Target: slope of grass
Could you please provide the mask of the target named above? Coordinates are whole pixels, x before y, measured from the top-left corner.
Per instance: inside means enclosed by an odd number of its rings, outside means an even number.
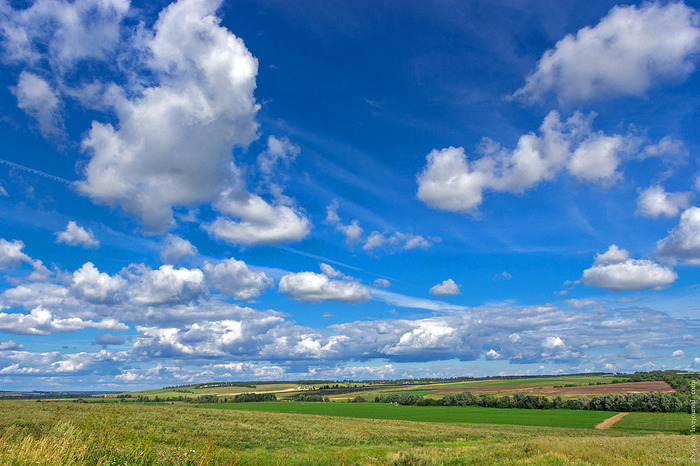
[[[322,415],[359,418],[386,419],[431,422],[481,424],[518,425],[583,428],[591,428],[611,416],[610,412],[593,411],[506,409],[471,407],[417,406],[400,406],[382,403],[310,403],[288,402],[264,402],[262,403],[238,403],[211,405],[212,408],[233,410]]]
[[[519,426],[486,426],[345,418],[197,408],[177,406],[141,406],[113,404],[43,403],[22,402],[0,402],[0,464],[15,465],[43,464],[48,465],[196,465],[219,464],[263,465],[414,464],[428,465],[449,464],[522,464],[545,465],[565,464],[592,465],[682,464],[688,462],[688,437],[679,435],[612,434],[593,430]]]

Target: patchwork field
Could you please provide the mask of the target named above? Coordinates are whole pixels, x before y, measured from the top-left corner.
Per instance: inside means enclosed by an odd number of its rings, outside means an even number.
[[[626,390],[642,392],[674,390],[663,382],[610,383],[615,380],[624,382],[626,380],[610,376],[590,376],[580,375],[573,376],[501,379],[494,378],[485,380],[434,383],[404,382],[385,383],[379,382],[340,384],[329,389],[321,389],[323,383],[252,383],[250,387],[211,384],[202,386],[170,388],[132,392],[128,394],[133,397],[143,396],[164,398],[195,397],[204,395],[233,396],[242,393],[274,393],[279,400],[290,399],[302,394],[327,396],[334,401],[346,400],[360,395],[368,399],[393,393],[410,393],[415,395],[439,398],[447,394],[470,391],[476,394],[491,394],[502,395],[520,393],[547,395],[569,395],[614,393]]]
[[[178,405],[143,406],[134,404],[5,401],[0,404],[0,464],[17,465],[74,465],[93,464],[116,465],[231,465],[339,465],[412,465],[470,464],[593,465],[690,464],[690,436],[633,432],[616,427],[605,432],[589,428],[572,428],[537,426],[487,425],[354,418],[241,410],[197,408]],[[585,413],[575,411],[570,417]]]

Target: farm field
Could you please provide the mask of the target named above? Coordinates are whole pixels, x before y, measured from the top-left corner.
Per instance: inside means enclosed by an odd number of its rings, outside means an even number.
[[[636,413],[630,413],[615,424],[611,429],[622,431],[657,431],[677,433],[683,428],[689,429],[691,425],[691,415],[688,413],[644,413],[638,412]]]
[[[236,403],[212,405],[212,408],[245,411],[257,411],[296,414],[307,414],[359,418],[404,420],[409,421],[510,425],[516,425],[579,428],[591,428],[616,413],[602,411],[510,409],[471,407],[419,406],[404,406],[381,403],[309,403],[287,402],[264,402],[260,403]]]
[[[178,405],[143,406],[131,404],[5,401],[0,404],[0,464],[80,465],[85,464],[141,465],[288,464],[295,465],[412,464],[429,466],[445,464],[620,465],[656,464],[690,464],[690,436],[575,428],[489,425],[346,418],[327,416],[197,408]]]
[[[551,396],[584,395],[601,395],[613,393],[647,393],[651,392],[670,393],[676,392],[668,383],[661,381],[650,381],[648,382],[618,383],[613,384],[552,388],[547,388],[525,392],[526,394],[547,395]]]
[[[326,396],[335,401],[346,400],[359,395],[369,399],[387,394],[408,392],[417,395],[438,398],[450,393],[469,391],[476,393],[486,393],[500,395],[518,393],[546,394],[543,390],[562,390],[565,397],[567,390],[574,394],[577,388],[586,394],[607,393],[623,390],[617,386],[625,384],[610,384],[614,380],[626,380],[610,376],[587,376],[569,376],[536,378],[492,379],[470,381],[427,383],[411,383],[407,382],[387,383],[369,383],[363,384],[353,383],[348,386],[341,383],[339,389],[319,390],[319,384],[307,383],[290,383],[252,384],[255,388],[249,387],[211,384],[197,387],[184,387],[137,391],[129,393],[132,397],[142,396],[163,398],[185,396],[193,397],[205,395],[232,396],[242,393],[274,393],[278,399],[289,399],[301,394],[318,394]],[[650,389],[640,385],[639,388],[631,388],[630,391],[650,391]],[[668,390],[670,386],[663,384],[662,390]],[[108,396],[116,398],[117,394],[112,394]]]

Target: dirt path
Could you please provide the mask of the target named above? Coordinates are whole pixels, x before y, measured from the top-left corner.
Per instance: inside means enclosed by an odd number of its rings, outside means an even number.
[[[625,412],[624,412],[617,414],[605,420],[599,424],[595,426],[595,429],[603,430],[611,428],[612,426],[629,413]]]

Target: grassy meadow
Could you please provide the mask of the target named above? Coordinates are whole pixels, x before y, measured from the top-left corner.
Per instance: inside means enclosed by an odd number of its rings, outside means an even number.
[[[690,436],[628,431],[620,428],[605,431],[583,428],[447,423],[294,414],[172,405],[151,406],[135,404],[5,401],[0,404],[0,464],[15,465],[42,464],[53,465],[72,465],[93,464],[108,465],[305,464],[325,465],[378,464],[393,465],[484,464],[587,465],[689,464],[690,459]],[[306,406],[311,403],[279,403],[277,404]],[[579,411],[569,413],[570,417],[588,414]]]

